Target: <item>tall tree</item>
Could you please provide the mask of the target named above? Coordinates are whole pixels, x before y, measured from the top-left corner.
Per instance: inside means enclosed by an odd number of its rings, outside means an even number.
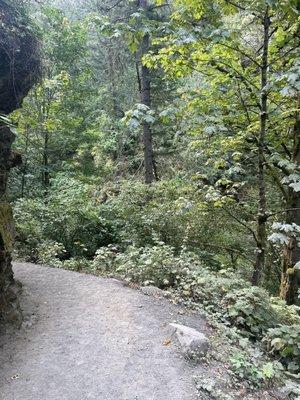
[[[265,269],[265,258],[267,242],[266,224],[267,220],[266,186],[265,177],[265,150],[267,129],[268,111],[268,91],[267,87],[268,81],[268,77],[269,41],[270,23],[269,8],[267,5],[263,17],[263,35],[262,56],[260,68],[261,70],[261,88],[260,111],[260,130],[258,138],[258,169],[259,207],[257,217],[257,254],[252,279],[252,284],[257,285],[261,284],[263,274]]]
[[[140,95],[141,103],[147,107],[147,108],[151,109],[151,78],[150,71],[143,61],[143,57],[149,52],[150,48],[150,40],[149,33],[145,32],[143,35],[141,42],[140,54],[140,58],[139,62],[140,66]],[[145,120],[143,122],[143,135],[144,157],[145,179],[145,183],[150,184],[155,180],[155,166],[153,149],[152,136],[152,129],[150,123]],[[139,0],[139,6],[142,10],[145,16],[149,13],[148,0]]]

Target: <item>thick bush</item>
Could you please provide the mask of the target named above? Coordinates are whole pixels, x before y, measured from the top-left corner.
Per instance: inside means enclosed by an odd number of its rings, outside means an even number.
[[[226,312],[226,318],[230,321],[232,325],[236,326],[243,332],[249,335],[255,339],[261,339],[266,332],[278,326],[291,326],[300,325],[300,317],[298,313],[298,307],[294,306],[288,306],[282,299],[270,297],[267,291],[261,288],[255,286],[251,286],[240,289],[230,291],[222,300],[222,307]]]
[[[94,270],[103,271],[107,273],[115,273],[133,282],[149,285],[154,285],[161,288],[175,287],[180,284],[183,275],[187,273],[188,268],[200,262],[194,254],[183,252],[179,256],[174,255],[174,248],[159,242],[156,246],[139,247],[129,246],[124,253],[118,253],[115,247],[111,246],[107,248],[103,248],[98,251],[93,263]]]
[[[89,271],[91,266],[91,262],[85,258],[75,257],[77,258],[72,258],[68,260],[61,262],[60,267],[66,269],[74,271]]]
[[[29,261],[38,262],[42,261],[39,255],[39,248],[42,244],[43,248],[49,243],[54,242],[59,244],[64,248],[64,252],[60,254],[60,258],[67,259],[74,257],[81,257],[92,258],[99,247],[118,240],[117,226],[113,220],[108,220],[102,215],[100,206],[95,200],[91,194],[92,188],[78,181],[61,177],[53,181],[51,191],[49,195],[36,199],[21,199],[16,202],[14,206],[14,213],[16,224],[16,245],[17,257],[22,258]]]
[[[233,236],[228,230],[226,216],[217,209],[208,207],[194,186],[185,184],[182,180],[159,181],[149,187],[137,182],[125,182],[121,184],[107,185],[100,190],[95,186],[85,184],[68,176],[60,175],[51,181],[51,187],[47,196],[42,193],[34,199],[18,199],[14,207],[17,231],[17,252],[20,258],[38,262],[37,245],[43,241],[54,241],[62,244],[65,250],[64,258],[81,257],[92,258],[98,248],[117,245],[124,251],[130,246],[146,248],[155,246],[159,241],[171,247],[177,255],[184,250],[196,253],[202,264],[210,269],[218,270],[230,267],[247,267],[247,262],[240,251],[243,235]]]
[[[153,285],[163,288],[172,288],[182,298],[192,302],[204,304],[206,307],[221,311],[221,302],[225,295],[237,289],[251,287],[250,283],[241,278],[237,273],[231,270],[227,270],[213,271],[204,266],[202,258],[197,254],[184,250],[177,254],[176,249],[159,241],[156,245],[143,247],[130,246],[123,252],[116,246],[103,247],[98,250],[92,264],[93,270],[102,273],[115,275],[116,274],[126,279],[136,283]]]
[[[38,245],[36,249],[37,263],[38,262],[44,265],[55,267],[61,267],[62,265],[60,258],[63,258],[63,256],[65,252],[63,245],[54,241],[46,240],[45,240],[38,244]]]
[[[46,242],[43,231],[42,217],[44,210],[44,203],[35,199],[19,199],[14,206],[14,215],[16,230],[15,257],[22,260],[36,262],[40,261],[39,256],[39,247],[42,242]]]
[[[172,247],[177,254],[184,248],[196,253],[205,265],[217,270],[222,268],[222,264],[229,265],[242,263],[244,265],[246,261],[242,254],[243,230],[237,234],[228,230],[230,226],[227,216],[218,209],[207,205],[202,196],[194,185],[188,184],[184,181],[175,179],[170,181],[157,182],[150,186],[137,182],[125,182],[121,184],[107,187],[103,189],[108,199],[103,206],[103,211],[107,217],[118,223],[122,244],[126,246],[133,245],[138,247],[153,246],[158,242],[162,242]]]
[[[194,302],[203,304],[206,308],[214,310],[214,312],[221,312],[222,314],[221,302],[224,296],[234,290],[248,287],[251,285],[242,278],[234,271],[228,269],[215,272],[207,268],[196,266],[192,263],[189,268],[186,268],[185,273],[181,275],[181,278],[179,283],[177,289],[181,297]]]
[[[273,309],[275,310],[279,324],[286,325],[290,325],[299,324],[300,326],[300,309],[299,307],[295,305],[291,305],[287,306],[286,302],[277,297],[271,297],[270,300]]]
[[[300,373],[300,323],[292,325],[280,325],[275,328],[269,329],[267,333],[264,338],[264,342],[267,344],[268,351],[278,357],[282,363],[286,366],[288,370],[294,373]]]
[[[110,245],[106,247],[101,247],[101,248],[97,250],[95,256],[91,265],[91,268],[94,273],[99,273],[104,275],[109,274],[114,274],[116,270],[116,259],[118,255],[118,249],[115,245]]]
[[[278,316],[275,310],[272,306],[268,293],[264,290],[255,286],[245,288],[231,291],[222,299],[222,306],[226,311],[226,315],[233,325],[236,325],[241,331],[248,332],[254,336],[252,337],[259,338],[269,328],[276,326],[278,322]]]

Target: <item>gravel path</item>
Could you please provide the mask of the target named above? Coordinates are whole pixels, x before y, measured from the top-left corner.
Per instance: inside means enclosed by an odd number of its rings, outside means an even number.
[[[204,321],[198,316],[172,304],[168,300],[145,296],[139,291],[124,287],[119,281],[29,264],[16,264],[14,268],[16,277],[23,285],[21,305],[25,315],[25,323],[20,331],[12,333],[2,332],[0,336],[0,400],[193,400],[198,399],[193,382],[194,367],[182,358],[173,342],[167,345],[172,332],[168,326],[169,322],[176,321],[205,331]]]

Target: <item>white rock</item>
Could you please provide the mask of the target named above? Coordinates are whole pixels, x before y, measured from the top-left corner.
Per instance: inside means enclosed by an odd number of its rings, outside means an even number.
[[[170,326],[176,329],[176,334],[184,355],[190,358],[197,359],[205,357],[209,349],[210,345],[208,338],[202,333],[192,328],[182,325],[174,323],[171,323]]]

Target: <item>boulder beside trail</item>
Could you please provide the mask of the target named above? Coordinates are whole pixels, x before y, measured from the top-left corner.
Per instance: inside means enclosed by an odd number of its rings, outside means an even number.
[[[207,355],[210,345],[209,341],[206,335],[192,328],[174,323],[170,323],[170,327],[175,328],[175,332],[183,353],[187,357],[195,360],[199,360]]]

